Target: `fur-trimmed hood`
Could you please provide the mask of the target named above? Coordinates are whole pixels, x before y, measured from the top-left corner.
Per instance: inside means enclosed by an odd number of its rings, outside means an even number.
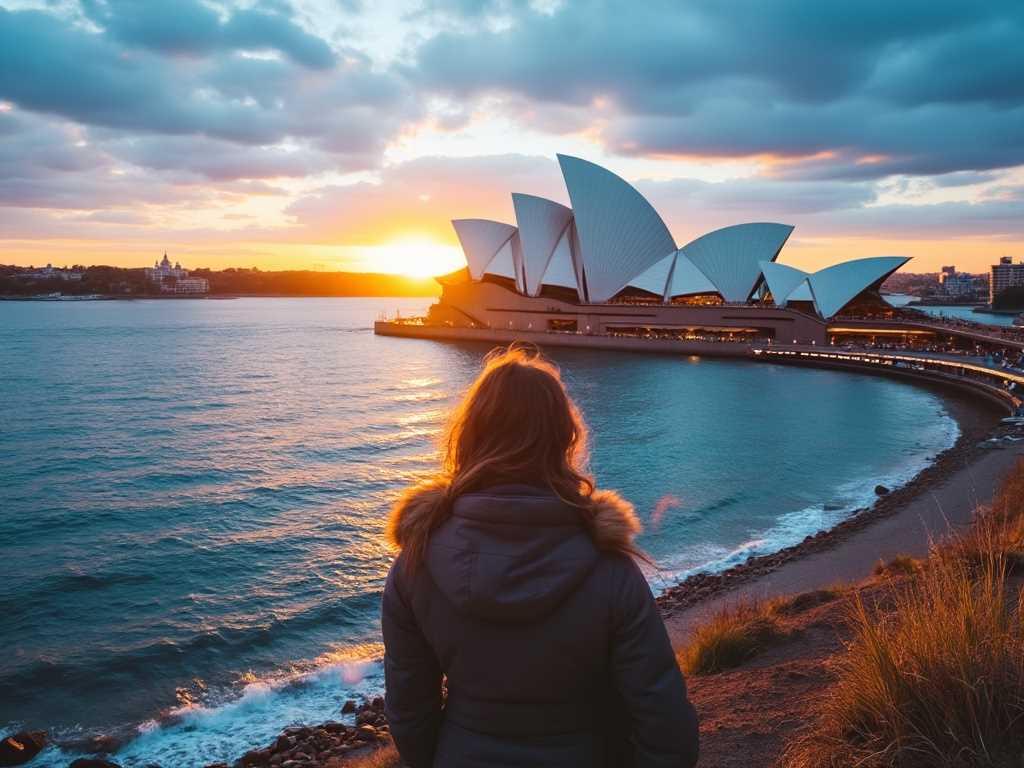
[[[387,539],[394,548],[403,549],[413,538],[429,536],[430,532],[450,515],[447,484],[441,481],[430,481],[407,489],[392,508],[387,525]],[[596,547],[603,551],[635,552],[634,538],[641,532],[642,526],[631,503],[614,490],[596,490],[590,495],[588,510],[579,510],[579,514]]]
[[[584,509],[568,505],[549,491],[526,485],[503,485],[449,499],[444,484],[434,483],[409,490],[396,506],[387,527],[392,544],[402,549],[421,548],[424,565],[441,591],[462,611],[495,621],[533,620],[553,610],[583,581],[604,552],[638,554],[633,539],[641,528],[631,505],[613,491],[595,491]]]

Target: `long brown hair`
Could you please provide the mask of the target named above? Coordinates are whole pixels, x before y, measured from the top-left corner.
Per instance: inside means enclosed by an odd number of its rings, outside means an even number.
[[[393,514],[389,530],[392,540],[401,540],[407,565],[414,569],[423,559],[429,533],[450,516],[452,503],[459,495],[503,483],[527,483],[548,489],[566,503],[580,509],[583,522],[590,525],[593,515],[591,499],[595,492],[594,482],[587,470],[587,427],[576,405],[566,392],[557,368],[536,350],[514,345],[506,349],[495,349],[485,360],[483,369],[451,416],[442,446],[442,467],[438,478],[407,491],[397,508],[411,505],[414,499],[430,498],[424,525],[418,525],[414,534],[397,534],[398,516]],[[644,556],[630,543],[619,548],[631,555]]]

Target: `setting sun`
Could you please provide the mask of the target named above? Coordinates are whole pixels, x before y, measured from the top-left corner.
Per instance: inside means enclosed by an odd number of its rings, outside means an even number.
[[[368,246],[360,249],[366,268],[376,272],[399,274],[415,277],[428,277],[449,273],[465,266],[465,259],[458,247],[444,244],[423,236],[410,236],[391,241],[378,246]]]

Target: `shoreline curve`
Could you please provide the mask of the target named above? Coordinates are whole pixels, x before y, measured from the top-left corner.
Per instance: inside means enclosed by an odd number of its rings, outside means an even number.
[[[761,599],[830,586],[838,582],[864,578],[886,553],[871,549],[883,539],[881,528],[885,527],[887,548],[918,555],[926,552],[931,540],[937,539],[969,521],[975,507],[988,501],[1002,476],[1024,453],[1024,442],[1018,448],[999,441],[1013,431],[1000,424],[1001,409],[993,401],[973,399],[968,393],[921,380],[917,383],[939,393],[961,432],[954,445],[938,454],[935,459],[904,484],[831,527],[805,537],[801,542],[768,554],[754,556],[721,572],[697,572],[676,584],[666,587],[656,598],[674,641],[684,640],[693,624],[719,607],[745,599]],[[842,561],[842,568],[832,567]]]
[[[765,577],[792,562],[839,547],[854,534],[899,513],[951,475],[976,461],[989,450],[978,446],[981,441],[999,431],[999,417],[1013,414],[1015,398],[991,384],[945,371],[887,366],[854,359],[823,359],[819,356],[763,356],[746,345],[562,334],[518,330],[511,333],[497,329],[475,329],[402,324],[379,320],[374,327],[375,334],[439,342],[502,344],[523,340],[541,347],[572,347],[651,354],[688,354],[721,358],[743,359],[752,362],[847,371],[856,374],[898,378],[939,394],[961,431],[954,445],[940,453],[911,479],[875,501],[871,506],[858,509],[836,525],[807,536],[800,542],[767,554],[750,556],[743,562],[720,571],[697,571],[676,584],[663,588],[657,599],[666,620],[703,603],[707,603]]]

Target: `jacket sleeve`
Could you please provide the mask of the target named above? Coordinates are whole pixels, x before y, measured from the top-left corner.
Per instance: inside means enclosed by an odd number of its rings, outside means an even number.
[[[385,680],[385,712],[393,738],[404,765],[410,768],[430,768],[433,764],[442,712],[442,674],[434,653],[419,628],[408,601],[400,588],[398,572],[402,562],[400,558],[391,568],[384,590],[382,612],[382,627],[385,650],[384,662]]]
[[[649,587],[640,570],[632,560],[624,558],[618,573],[617,595],[612,608],[611,673],[613,681],[625,704],[630,722],[636,768],[690,768],[696,764],[699,750],[698,722],[696,712],[687,697],[685,684],[661,616]]]

